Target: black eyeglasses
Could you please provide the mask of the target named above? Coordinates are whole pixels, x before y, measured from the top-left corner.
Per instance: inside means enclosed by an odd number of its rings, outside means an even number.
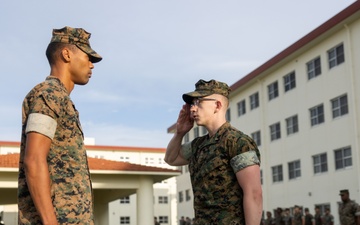
[[[191,108],[193,106],[199,106],[199,104],[203,101],[218,101],[217,99],[207,98],[197,98],[193,100],[191,104]]]

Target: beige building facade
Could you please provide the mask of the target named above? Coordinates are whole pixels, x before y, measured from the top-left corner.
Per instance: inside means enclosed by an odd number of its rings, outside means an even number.
[[[323,212],[328,206],[335,218],[335,224],[339,224],[338,213],[339,193],[340,189],[349,189],[351,199],[360,202],[360,157],[359,153],[360,127],[360,1],[357,1],[348,7],[238,81],[231,85],[232,90],[228,112],[228,119],[232,125],[252,137],[258,143],[261,154],[261,175],[263,191],[264,211],[273,211],[277,208],[292,208],[296,205],[309,208],[313,214],[315,206],[319,206]],[[186,167],[182,167],[182,174],[177,180],[178,198],[191,188],[191,184],[183,181],[188,179],[189,174]],[[183,201],[178,204],[178,215],[193,217],[193,211],[188,210],[192,205],[192,201]],[[195,127],[184,137],[184,142],[191,140],[197,136],[206,134],[202,127]],[[175,128],[174,124],[167,132],[173,132]]]

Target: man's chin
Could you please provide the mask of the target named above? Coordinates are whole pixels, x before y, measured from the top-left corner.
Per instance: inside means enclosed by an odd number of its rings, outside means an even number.
[[[86,85],[89,81],[88,79],[87,81],[83,81],[75,83],[77,85],[82,85],[80,86]]]

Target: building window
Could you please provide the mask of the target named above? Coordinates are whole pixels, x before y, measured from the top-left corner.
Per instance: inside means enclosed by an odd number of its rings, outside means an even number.
[[[120,224],[130,224],[130,217],[120,217]]]
[[[323,104],[316,106],[312,108],[310,108],[310,112],[311,126],[312,126],[323,123],[324,121],[324,109]]]
[[[327,154],[325,153],[321,153],[323,154],[314,155],[313,158],[314,174],[323,173],[328,171],[327,158]]]
[[[249,97],[250,103],[250,109],[252,110],[258,107],[259,107],[259,95],[257,91],[256,93],[255,93],[249,96],[251,97]]]
[[[155,164],[155,159],[151,157],[149,158],[150,157],[145,157],[145,164]]]
[[[189,189],[185,191],[186,197],[186,201],[190,201],[191,199],[190,190]]]
[[[130,162],[130,158],[128,157],[120,156],[120,161],[125,162]]]
[[[272,173],[273,183],[279,182],[283,181],[283,176],[282,165],[280,165],[272,167]]]
[[[128,196],[126,197],[120,198],[120,204],[130,204],[130,197]]]
[[[298,119],[297,115],[290,117],[286,119],[287,135],[288,135],[298,132],[299,128],[298,127]]]
[[[329,67],[330,69],[344,62],[345,60],[344,53],[344,49],[343,44],[341,44],[329,50],[328,53]]]
[[[348,114],[348,106],[347,95],[343,95],[343,96],[338,97],[331,100],[332,106],[332,110],[333,118],[339,117],[344,115],[347,114]]]
[[[169,223],[168,218],[168,216],[159,216],[159,223],[162,224],[168,224]]]
[[[206,135],[208,132],[206,128],[207,127],[202,126],[202,135]]]
[[[284,86],[285,92],[286,92],[296,87],[295,71],[294,73],[294,71],[288,74],[283,77],[284,82]]]
[[[189,171],[188,165],[185,165],[184,167],[183,165],[185,173],[188,173]]]
[[[342,169],[353,166],[352,165],[352,158],[351,149],[350,147],[346,147],[344,148],[338,149],[334,151],[335,153],[335,164],[336,170],[341,169]]]
[[[278,83],[277,81],[269,85],[268,86],[268,95],[269,101],[277,97],[278,97]]]
[[[308,76],[308,80],[312,79],[320,75],[321,73],[321,62],[320,57],[318,57],[314,59],[307,63],[307,70]]]
[[[186,143],[190,141],[190,137],[189,133],[186,133],[184,137],[184,142]]]
[[[326,204],[315,204],[315,207],[319,207],[320,213],[322,215],[325,213],[326,209],[329,209],[331,213],[331,211],[330,204],[328,203]]]
[[[259,131],[253,132],[251,135],[252,138],[255,142],[257,146],[260,146],[261,144],[261,138],[260,134],[261,136],[260,129]]]
[[[276,123],[272,125],[270,125],[270,133],[271,141],[273,141],[281,138],[280,123],[279,121],[278,123]]]
[[[184,195],[183,197],[183,193],[181,190],[178,194],[179,198],[178,198],[180,203],[183,202],[184,198],[183,200]]]
[[[168,197],[166,196],[159,196],[158,199],[158,203],[161,204],[168,204]]]
[[[199,136],[199,127],[195,127],[194,130],[194,138],[200,137]]]
[[[226,112],[226,121],[230,122],[231,120],[231,112],[229,107]]]
[[[301,171],[300,160],[295,160],[297,161],[290,162],[288,163],[289,173],[289,179],[293,179],[297,178],[301,176]]]
[[[238,112],[238,116],[244,115],[246,112],[246,104],[245,100],[243,100],[237,103]]]

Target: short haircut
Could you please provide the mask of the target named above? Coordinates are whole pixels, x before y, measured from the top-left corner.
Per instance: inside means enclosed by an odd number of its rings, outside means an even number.
[[[53,42],[49,44],[46,50],[46,56],[50,65],[53,65],[60,57],[62,49],[66,47],[70,49],[71,51],[75,51],[79,49],[75,46],[76,45],[70,44],[57,42]]]

